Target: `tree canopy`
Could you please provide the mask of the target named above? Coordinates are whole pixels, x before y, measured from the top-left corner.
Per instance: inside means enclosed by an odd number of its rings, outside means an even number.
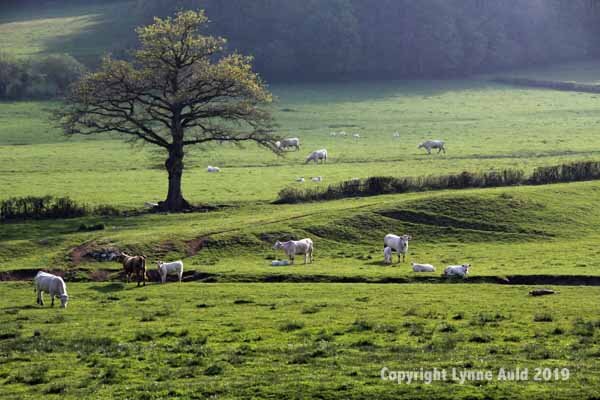
[[[252,69],[252,58],[235,53],[222,55],[226,40],[220,37],[206,36],[199,33],[199,29],[208,22],[203,11],[181,11],[172,18],[155,18],[152,24],[136,29],[141,46],[134,53],[132,62],[105,57],[98,71],[87,74],[73,85],[65,103],[61,121],[66,134],[90,135],[114,131],[131,141],[140,140],[165,149],[168,154],[165,166],[169,175],[169,186],[166,200],[160,203],[162,209],[174,211],[190,208],[181,191],[181,178],[183,171],[184,147],[215,141],[236,142],[253,141],[276,152],[275,138],[271,133],[273,120],[266,106],[272,99],[262,80]]]
[[[141,19],[167,14],[176,8],[200,7],[205,9],[213,22],[208,28],[214,34],[226,35],[230,40],[228,48],[255,54],[257,70],[271,79],[295,80],[302,79],[326,79],[342,76],[365,78],[456,77],[477,73],[544,63],[570,61],[600,55],[600,3],[596,0],[452,0],[252,0],[179,0],[175,1],[153,0],[138,0],[137,12]]]

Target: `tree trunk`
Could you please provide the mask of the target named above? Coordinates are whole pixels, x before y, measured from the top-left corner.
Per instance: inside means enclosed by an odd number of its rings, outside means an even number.
[[[190,204],[183,197],[181,186],[181,181],[184,167],[183,160],[184,154],[183,149],[183,145],[174,142],[169,149],[169,156],[165,163],[168,174],[168,193],[165,201],[159,203],[159,208],[165,211],[172,211],[176,212],[185,210],[191,208]]]

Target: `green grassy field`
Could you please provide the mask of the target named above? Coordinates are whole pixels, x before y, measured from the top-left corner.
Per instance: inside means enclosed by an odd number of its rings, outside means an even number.
[[[0,15],[0,35],[3,39],[1,52],[21,58],[30,58],[59,53],[68,53],[87,63],[96,64],[99,55],[119,48],[122,44],[123,36],[129,33],[135,24],[134,19],[129,15],[134,11],[135,1],[118,1],[98,2],[91,1],[86,5],[65,6],[56,3],[42,4],[33,9],[26,9],[10,10]]]
[[[215,203],[226,207],[207,213],[155,214],[4,223],[0,225],[0,277],[15,280],[0,283],[0,399],[51,398],[254,398],[295,399],[423,398],[458,399],[511,398],[599,399],[600,395],[600,350],[599,289],[585,283],[600,276],[600,212],[597,206],[600,182],[403,194],[294,205],[273,205],[278,192],[300,177],[323,176],[321,185],[378,175],[419,176],[514,167],[530,172],[536,167],[572,161],[600,159],[600,95],[527,89],[493,84],[484,77],[472,80],[271,85],[276,98],[272,107],[279,135],[300,137],[303,149],[279,157],[252,146],[215,145],[188,150],[183,191],[192,203]],[[107,204],[123,210],[141,210],[145,202],[162,200],[166,191],[165,155],[147,146],[123,144],[116,136],[66,138],[51,120],[59,102],[0,103],[0,199],[16,196],[64,195],[89,205]],[[56,9],[0,16],[3,51],[21,57],[36,57],[56,52],[69,52],[84,60],[112,47],[115,5]],[[142,288],[121,284],[119,263],[95,261],[85,254],[107,248],[147,254],[152,270],[157,260],[184,259],[186,283],[148,286]],[[528,382],[441,382],[400,385],[379,378],[383,366],[394,370],[443,369],[489,370],[530,368]],[[67,310],[37,307],[29,278],[39,269],[60,270],[65,276],[71,298]],[[310,237],[315,241],[315,264],[271,267],[271,260],[284,257],[271,248],[275,239]],[[600,79],[596,63],[577,63],[549,68],[512,72],[507,75],[590,82]],[[532,286],[489,284],[519,277],[580,279],[582,286],[554,285],[561,293],[541,298],[526,296]],[[382,263],[382,238],[388,232],[412,234],[408,262],[385,267]],[[439,276],[444,266],[467,262],[473,265],[470,278],[447,282]],[[569,380],[534,381],[535,368],[570,369]],[[428,156],[416,146],[428,138],[445,139],[449,153]],[[327,165],[303,165],[307,153],[325,147],[331,159]],[[415,274],[409,261],[432,263],[439,269],[435,274]],[[81,233],[80,225],[101,224],[106,229]],[[223,168],[220,174],[205,173],[208,164]],[[348,133],[347,138],[329,136],[342,130]],[[394,281],[406,284],[349,283]]]
[[[596,95],[520,89],[491,85],[482,81],[337,84],[314,86],[274,86],[273,90],[280,100],[273,107],[280,135],[301,137],[302,149],[281,158],[250,145],[243,148],[214,145],[204,149],[189,149],[184,176],[184,194],[193,202],[239,203],[275,200],[278,191],[289,185],[296,185],[296,177],[323,176],[323,185],[353,178],[377,175],[412,176],[516,167],[531,171],[535,166],[556,164],[570,160],[592,159],[600,157],[599,121],[600,99]],[[166,174],[162,168],[166,155],[147,146],[140,149],[106,137],[91,141],[80,138],[67,139],[47,122],[47,117],[55,104],[28,102],[4,105],[0,112],[0,147],[0,158],[10,161],[0,166],[0,184],[7,188],[0,196],[44,195],[68,195],[79,201],[98,204],[107,203],[124,207],[141,207],[144,202],[163,199],[166,189]],[[448,154],[428,156],[416,146],[426,138],[441,138],[447,141]],[[331,158],[327,166],[302,165],[309,151],[326,147]],[[330,137],[330,131],[360,132],[361,139]],[[205,173],[206,165],[222,166],[222,174]],[[128,188],[141,183],[140,189],[132,192]],[[394,131],[400,132],[400,140],[391,137]]]
[[[0,369],[2,399],[18,399],[42,396],[46,398],[120,398],[143,399],[164,398],[353,398],[524,398],[597,398],[600,373],[598,336],[600,326],[597,288],[562,287],[560,294],[543,298],[527,297],[529,287],[412,285],[282,284],[185,284],[153,285],[140,289],[114,284],[70,284],[71,303],[66,310],[33,307],[34,296],[28,283],[10,283],[2,285],[12,296],[0,298],[0,353],[3,359]],[[501,368],[518,368],[529,368],[529,382],[452,382],[398,384],[380,379],[381,368],[396,370],[443,369],[492,370],[495,376]],[[569,380],[534,381],[535,368],[569,369]]]

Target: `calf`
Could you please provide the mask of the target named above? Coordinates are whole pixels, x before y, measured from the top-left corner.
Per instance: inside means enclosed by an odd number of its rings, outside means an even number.
[[[413,263],[415,262],[411,263],[414,272],[435,272],[435,267],[430,264],[425,264]]]
[[[166,263],[158,260],[157,268],[161,278],[161,282],[165,284],[167,276],[170,273],[177,273],[180,284],[182,280],[183,268],[183,262],[180,260],[172,262]]]
[[[392,248],[387,246],[384,249],[383,253],[384,255],[384,263],[387,264],[392,264]]]

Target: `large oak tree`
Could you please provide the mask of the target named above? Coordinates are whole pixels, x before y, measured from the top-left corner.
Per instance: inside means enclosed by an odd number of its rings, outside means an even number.
[[[180,211],[191,207],[182,194],[181,182],[185,147],[210,142],[236,142],[253,141],[273,151],[278,151],[274,143],[278,138],[271,134],[272,118],[266,106],[273,99],[264,83],[252,69],[252,59],[241,55],[224,53],[225,38],[201,35],[200,30],[208,21],[203,11],[184,11],[166,19],[155,18],[154,23],[136,30],[141,44],[138,50],[134,51],[132,61],[117,60],[105,56],[98,71],[87,74],[72,86],[61,115],[63,128],[67,134],[92,135],[115,131],[127,140],[140,140],[165,149],[168,154],[165,164],[169,182],[166,200],[158,204],[162,210]]]

